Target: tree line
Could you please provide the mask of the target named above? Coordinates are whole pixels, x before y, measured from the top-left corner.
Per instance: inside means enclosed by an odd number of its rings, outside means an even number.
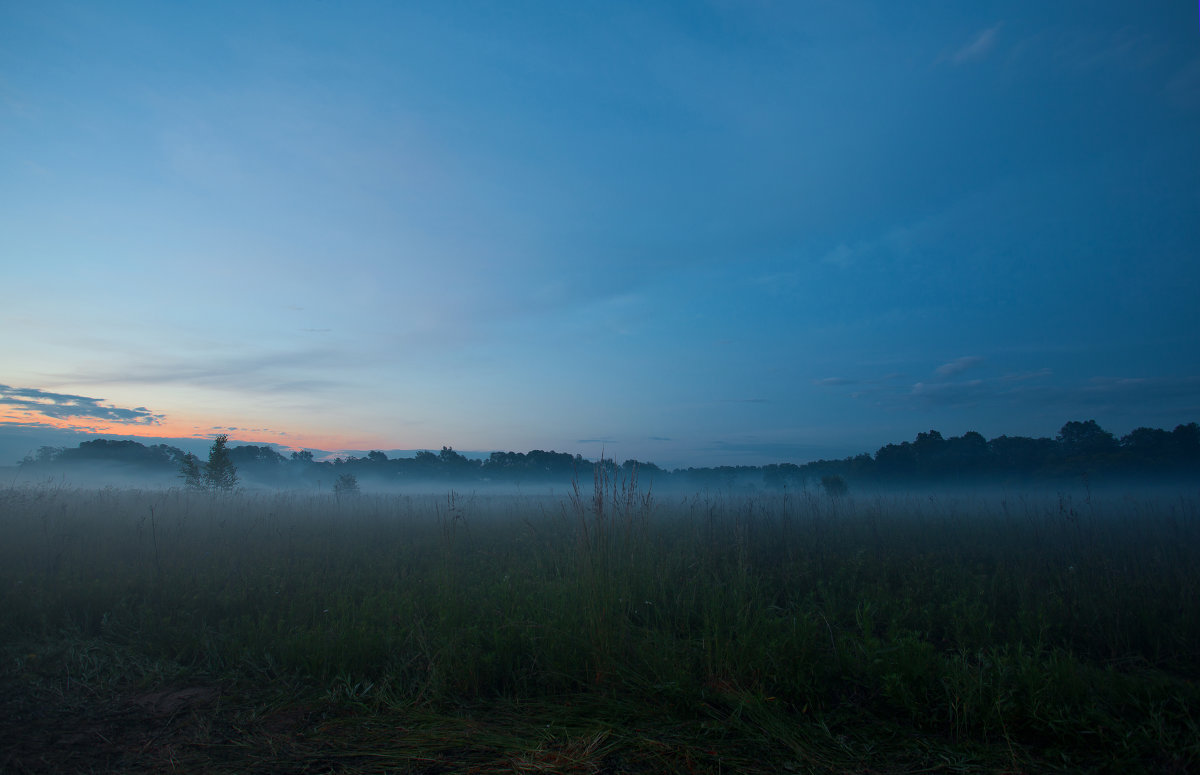
[[[242,445],[229,447],[227,436],[216,436],[207,462],[168,444],[144,445],[134,441],[99,439],[80,443],[77,448],[43,447],[20,462],[34,471],[64,465],[116,463],[129,468],[161,473],[172,472],[189,488],[233,489],[241,482],[266,486],[329,486],[344,491],[357,490],[357,482],[538,483],[566,484],[592,476],[596,464],[607,468],[610,476],[637,474],[643,483],[694,488],[802,488],[834,476],[853,483],[957,482],[967,484],[988,480],[1063,479],[1085,475],[1099,479],[1127,476],[1192,477],[1200,473],[1200,424],[1180,424],[1170,431],[1141,427],[1119,438],[1090,420],[1067,422],[1054,439],[1003,435],[989,440],[974,431],[948,439],[935,429],[917,434],[914,441],[885,445],[875,452],[834,460],[754,466],[689,467],[667,470],[647,461],[593,461],[579,455],[552,451],[494,452],[485,458],[468,457],[449,447],[391,459],[382,451],[318,461],[310,451],[295,451],[286,456],[271,446]]]

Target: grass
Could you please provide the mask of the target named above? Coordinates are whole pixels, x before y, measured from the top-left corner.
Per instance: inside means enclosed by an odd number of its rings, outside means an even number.
[[[475,772],[1189,772],[1200,766],[1200,498],[1190,497],[828,497],[811,493],[745,496],[715,493],[655,500],[633,480],[613,481],[600,472],[590,488],[578,487],[564,498],[449,494],[426,497],[15,488],[0,491],[0,634],[4,658],[0,748],[14,751],[0,769],[18,771],[178,771]],[[79,729],[90,745],[63,745]]]

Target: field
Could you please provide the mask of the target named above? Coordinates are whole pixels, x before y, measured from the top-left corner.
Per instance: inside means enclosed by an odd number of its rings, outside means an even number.
[[[996,493],[826,497],[820,493],[663,495],[601,476],[564,497],[481,495],[391,496],[23,488],[0,489],[0,772],[658,773],[923,772],[1196,772],[1200,762],[1200,495],[1192,493],[1120,495]]]

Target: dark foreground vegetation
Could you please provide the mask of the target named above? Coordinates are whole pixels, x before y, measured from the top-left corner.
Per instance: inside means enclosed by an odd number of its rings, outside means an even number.
[[[610,476],[630,475],[635,467],[643,482],[653,482],[655,489],[692,492],[702,489],[773,490],[802,489],[834,476],[860,488],[945,484],[976,486],[983,483],[1064,482],[1088,477],[1093,481],[1200,481],[1200,424],[1178,424],[1172,431],[1141,427],[1118,439],[1092,420],[1067,422],[1054,439],[1001,436],[988,440],[975,431],[947,439],[936,430],[919,433],[913,442],[885,445],[873,455],[866,453],[844,459],[759,466],[724,466],[665,470],[651,462],[593,460],[554,451],[493,452],[486,458],[468,457],[446,446],[439,452],[419,451],[412,457],[389,458],[383,451],[371,451],[366,456],[317,461],[310,451],[295,451],[286,456],[270,446],[240,445],[226,448],[227,437],[219,436],[218,465],[207,464],[171,445],[146,445],[130,440],[95,439],[71,448],[43,447],[20,462],[23,473],[33,479],[70,475],[70,481],[154,483],[175,482],[229,489],[239,482],[251,487],[309,487],[330,490],[350,476],[365,489],[426,488],[431,483],[479,488],[542,484],[564,489],[578,476],[589,476],[594,465],[604,466]]]
[[[272,494],[23,488],[0,491],[0,772],[43,772],[652,773],[785,772],[1196,772],[1200,765],[1200,499],[1192,493],[1093,498],[1086,495],[881,498],[808,494],[702,495],[656,500],[628,480],[614,481],[600,468],[593,486],[565,497]]]

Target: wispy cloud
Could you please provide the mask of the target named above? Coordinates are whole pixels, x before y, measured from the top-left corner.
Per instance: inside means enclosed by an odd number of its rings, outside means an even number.
[[[1159,44],[1154,35],[1127,26],[1114,30],[1072,30],[1063,36],[1064,40],[1056,42],[1058,59],[1066,66],[1081,71],[1109,68],[1128,70],[1143,70],[1158,60],[1162,53]]]
[[[1164,46],[1161,36],[1147,30],[1128,25],[1113,29],[1092,25],[1073,25],[1045,29],[1025,36],[1012,42],[1012,58],[1036,62],[1041,67],[1048,67],[1061,72],[1079,74],[1103,70],[1142,72],[1162,63],[1170,49]]]
[[[934,373],[941,378],[954,376],[969,370],[984,363],[984,358],[977,356],[965,356],[939,366]]]
[[[988,382],[976,380],[936,383],[919,382],[913,385],[910,394],[913,398],[930,403],[942,405],[959,405],[972,403],[988,394]]]
[[[1050,395],[1070,389],[1061,385],[1055,386],[1045,382],[1053,373],[1048,369],[1004,374],[999,376],[964,380],[946,380],[945,377],[957,375],[983,362],[982,358],[961,358],[942,366],[935,372],[940,379],[915,383],[908,391],[898,396],[901,402],[916,402],[929,405],[952,406],[980,405],[984,404],[1033,405],[1050,403]]]
[[[979,356],[965,356],[943,364],[935,369],[931,378],[913,382],[900,373],[890,373],[882,377],[857,379],[831,378],[816,380],[814,384],[832,389],[845,388],[849,397],[859,400],[867,400],[880,406],[911,407],[914,403],[941,406],[992,403],[1035,403],[1049,394],[1050,387],[1046,380],[1053,375],[1049,369],[1008,373],[997,376],[968,379],[953,379],[964,373],[985,363],[985,359]]]
[[[1038,371],[1010,374],[992,378],[938,382],[917,382],[908,392],[893,397],[901,404],[915,402],[929,405],[948,406],[1000,405],[1061,410],[1065,412],[1083,411],[1106,414],[1125,414],[1149,416],[1165,412],[1187,419],[1200,411],[1200,376],[1144,378],[1119,378],[1097,377],[1082,381],[1052,382],[1049,368]]]
[[[32,414],[54,419],[89,418],[135,424],[158,425],[164,416],[155,414],[145,407],[129,409],[103,404],[104,399],[70,394],[53,393],[33,388],[15,388],[0,384],[0,405],[9,406]]]
[[[344,382],[324,376],[341,373],[339,367],[353,362],[349,355],[324,348],[291,352],[253,353],[242,355],[222,355],[205,358],[183,359],[157,358],[153,360],[125,362],[119,370],[80,371],[57,376],[74,383],[159,385],[168,384],[182,384],[271,394],[290,393],[308,393],[335,390],[343,386]],[[317,379],[307,375],[317,371],[323,375]]]
[[[960,65],[985,58],[994,47],[997,35],[1002,25],[998,23],[977,33],[970,41],[955,52],[950,58],[951,62],[956,65]]]
[[[793,262],[786,268],[753,276],[748,280],[751,284],[763,288],[772,294],[787,295],[806,295],[811,293],[813,265],[823,265],[844,271],[871,270],[911,255],[914,250],[938,237],[952,213],[946,211],[908,223],[893,226],[881,232],[861,239],[838,243],[820,253],[809,253],[798,267]]]

